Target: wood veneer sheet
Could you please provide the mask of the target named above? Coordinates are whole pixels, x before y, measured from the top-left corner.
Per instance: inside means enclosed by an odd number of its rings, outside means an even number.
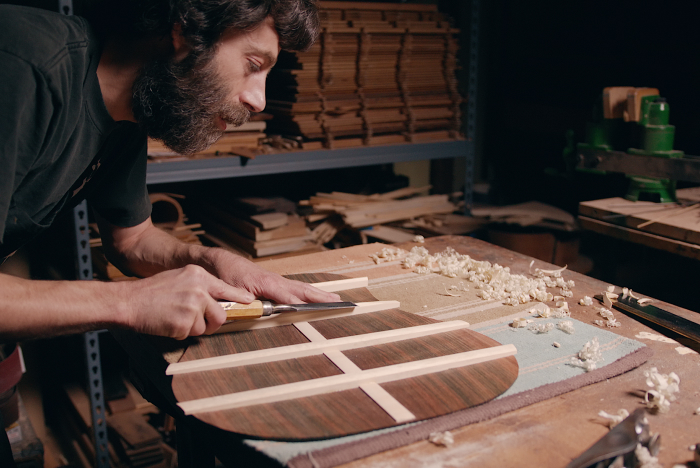
[[[322,441],[302,442],[278,442],[259,440],[243,440],[247,444],[283,466],[298,468],[330,467],[426,439],[431,433],[454,429],[491,418],[621,374],[641,365],[649,359],[654,352],[642,343],[573,319],[567,319],[573,322],[576,333],[569,335],[557,329],[545,334],[536,334],[526,329],[513,329],[505,323],[491,323],[475,330],[501,343],[513,343],[518,349],[517,359],[520,367],[519,375],[513,386],[501,396],[485,404],[429,420],[361,434]],[[586,342],[598,337],[603,358],[597,369],[590,372],[567,364]],[[562,347],[542,346],[543,341],[550,343],[557,340]]]

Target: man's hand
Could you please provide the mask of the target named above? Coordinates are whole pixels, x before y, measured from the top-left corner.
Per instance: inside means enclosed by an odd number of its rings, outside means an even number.
[[[215,275],[234,287],[246,290],[252,293],[255,297],[268,299],[280,303],[287,303],[291,304],[321,302],[333,302],[340,301],[340,295],[325,292],[306,283],[287,279],[275,273],[270,272],[243,258],[221,249],[212,249],[209,253],[210,265],[204,266]]]
[[[143,333],[166,336],[178,339],[212,333],[220,327],[226,319],[226,314],[223,308],[217,303],[216,299],[248,303],[254,300],[254,296],[248,291],[234,287],[215,277],[199,266],[189,265],[183,268],[163,272],[146,279],[122,284],[126,287],[127,307],[125,315],[127,328]]]

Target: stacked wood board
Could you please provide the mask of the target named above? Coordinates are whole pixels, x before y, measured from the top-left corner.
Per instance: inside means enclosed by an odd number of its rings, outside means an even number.
[[[449,199],[448,195],[414,196],[430,189],[430,185],[418,188],[409,187],[382,194],[362,195],[339,192],[325,193],[318,193],[307,200],[302,200],[299,205],[311,207],[312,212],[306,216],[308,222],[315,226],[311,235],[319,242],[324,243],[329,241],[344,227],[359,229],[371,227],[381,230],[378,226],[396,221],[406,220],[428,215],[447,214],[454,212],[457,208]],[[379,239],[394,242],[405,241],[406,237],[395,237],[399,234],[395,231],[391,237],[371,236]],[[390,228],[382,228],[386,232]]]
[[[262,139],[266,137],[265,131],[266,127],[266,123],[264,120],[248,121],[242,125],[237,127],[229,125],[222,137],[206,150],[191,157],[205,157],[215,155],[235,155],[253,158],[259,153]],[[150,160],[163,160],[183,157],[174,152],[158,140],[148,139],[148,155]]]
[[[319,40],[306,53],[281,53],[277,64],[268,77],[266,112],[274,115],[267,128],[273,133],[303,136],[305,149],[332,148],[452,139],[459,138],[461,99],[455,74],[458,46],[456,35],[459,31],[450,26],[449,21],[438,12],[435,5],[350,2],[319,2],[322,28]]]
[[[295,214],[296,203],[280,198],[261,198],[252,197],[235,199],[225,205],[221,202],[213,201],[199,203],[199,216],[207,231],[206,238],[216,245],[234,250],[238,253],[249,258],[256,258],[304,250],[315,245],[311,242],[311,236],[304,219]]]

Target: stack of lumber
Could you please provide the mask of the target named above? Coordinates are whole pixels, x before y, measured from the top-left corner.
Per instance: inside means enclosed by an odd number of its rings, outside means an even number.
[[[116,468],[142,468],[153,467],[164,468],[172,465],[166,461],[172,458],[172,449],[165,444],[159,431],[148,423],[147,413],[159,411],[154,406],[143,399],[127,381],[128,395],[117,404],[109,404],[110,412],[106,417],[109,433],[109,443],[110,465]],[[76,458],[80,465],[87,467],[95,466],[95,457],[89,396],[83,387],[75,383],[66,383],[61,388],[62,403],[57,410],[62,426],[62,434],[72,446]]]
[[[230,154],[252,158],[259,154],[261,140],[265,138],[266,122],[263,120],[248,121],[242,125],[237,127],[229,125],[221,138],[206,150],[200,153],[194,155],[191,157],[204,157],[222,154]],[[149,139],[147,152],[150,160],[170,160],[174,158],[181,158],[182,156],[174,152],[158,140]]]
[[[186,243],[202,245],[198,236],[204,234],[200,224],[189,224],[181,205],[176,199],[179,195],[159,193],[154,193],[149,195],[152,206],[152,219],[155,226],[176,238]],[[95,272],[100,278],[115,281],[132,280],[133,278],[125,275],[115,266],[108,261],[104,253],[98,225],[93,222],[90,226],[90,241],[93,266]]]
[[[359,229],[374,226],[375,233],[384,232],[384,237],[371,236],[396,243],[407,237],[395,232],[390,234],[390,228],[378,228],[378,225],[430,215],[453,213],[458,207],[450,201],[448,195],[414,196],[430,189],[430,186],[417,188],[405,188],[382,194],[361,195],[338,192],[326,193],[319,193],[307,200],[302,200],[299,205],[311,207],[312,212],[306,216],[308,223],[317,223],[312,232],[314,238],[323,243],[327,242],[339,231],[345,227]],[[383,239],[387,236],[391,238]]]
[[[268,128],[273,133],[303,136],[305,149],[332,148],[441,140],[459,138],[461,97],[455,75],[458,46],[456,35],[459,31],[451,27],[448,20],[437,11],[436,5],[321,1],[320,8],[322,31],[317,43],[304,53],[281,53],[277,64],[268,77],[268,103],[266,111],[274,115]]]
[[[199,206],[199,216],[207,231],[205,238],[215,245],[233,250],[237,253],[248,258],[256,258],[305,250],[313,246],[310,233],[304,220],[295,213],[296,205],[291,201],[281,198],[250,198],[237,198],[225,206],[220,202],[214,201],[202,202]]]

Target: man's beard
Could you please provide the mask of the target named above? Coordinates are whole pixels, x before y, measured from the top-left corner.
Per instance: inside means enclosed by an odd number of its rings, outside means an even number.
[[[166,61],[155,61],[147,65],[136,80],[133,89],[133,111],[136,121],[144,127],[150,137],[161,141],[168,147],[178,153],[188,155],[205,150],[221,137],[223,133],[215,117],[220,116],[225,122],[238,126],[246,122],[250,116],[249,110],[242,103],[227,103],[228,95],[224,81],[216,72],[211,59],[203,61],[190,57],[180,62]]]

